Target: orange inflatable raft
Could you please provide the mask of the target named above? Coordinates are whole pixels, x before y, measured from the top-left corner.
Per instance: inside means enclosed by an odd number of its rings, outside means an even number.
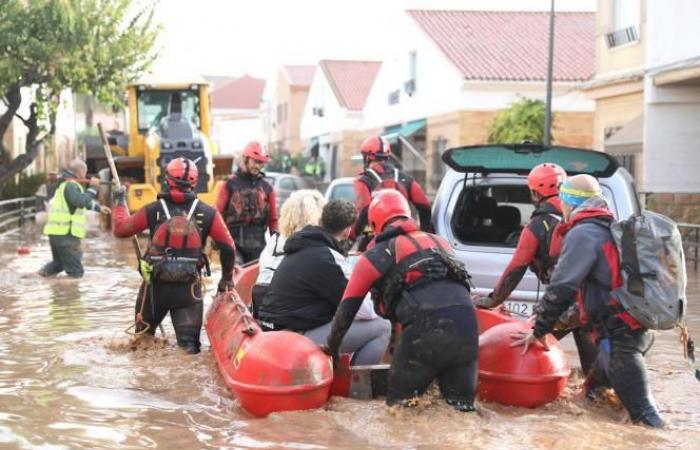
[[[212,351],[224,381],[244,409],[255,416],[263,417],[273,412],[312,409],[322,406],[329,398],[333,372],[330,359],[309,339],[297,333],[283,331],[263,333],[235,291],[216,295],[207,315],[205,324]]]
[[[334,376],[329,358],[314,344],[302,335],[284,331],[263,333],[248,311],[253,285],[257,277],[258,267],[254,264],[236,269],[236,292],[217,296],[207,315],[206,327],[213,352],[224,380],[244,409],[257,416],[264,416],[275,411],[318,408],[325,403],[330,394],[358,398],[372,398],[377,396],[377,386],[385,390],[387,365],[349,368],[349,355],[342,355],[341,366]],[[478,394],[480,399],[509,405],[533,408],[557,399],[565,386],[570,371],[565,356],[557,342],[551,339],[551,351],[546,351],[536,346],[523,356],[521,347],[510,347],[512,333],[529,329],[530,325],[502,311],[477,310],[480,337],[479,380]]]

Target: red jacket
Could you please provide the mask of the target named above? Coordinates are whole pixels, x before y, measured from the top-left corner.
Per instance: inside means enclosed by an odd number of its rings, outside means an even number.
[[[356,177],[354,182],[355,196],[355,205],[358,212],[358,218],[351,232],[351,238],[355,239],[361,235],[368,223],[368,208],[372,198],[372,193],[377,187],[378,181],[366,171]],[[414,206],[418,212],[420,221],[420,228],[425,231],[429,231],[431,227],[431,205],[425,194],[419,184],[411,177],[400,171],[399,170],[398,184],[399,190]],[[367,168],[372,170],[381,177],[392,177],[395,168],[392,164],[385,162],[374,162]]]
[[[562,239],[561,234],[555,229],[561,224],[561,205],[558,197],[551,197],[537,207],[533,213],[527,225],[522,231],[517,246],[509,263],[495,287],[492,294],[492,307],[499,305],[507,299],[522,279],[528,267],[531,267],[542,283],[548,284],[550,272],[560,252]]]

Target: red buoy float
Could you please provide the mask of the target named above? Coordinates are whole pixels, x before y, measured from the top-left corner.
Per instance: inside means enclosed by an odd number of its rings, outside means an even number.
[[[20,255],[26,255],[30,254],[30,250],[29,246],[23,245],[21,245],[17,247],[17,253]]]
[[[329,398],[333,372],[331,361],[312,341],[300,334],[284,331],[263,333],[235,291],[217,295],[207,314],[206,327],[214,357],[226,384],[244,409],[255,416],[263,417],[273,412],[312,409],[322,406]]]
[[[478,394],[480,399],[513,406],[536,408],[557,399],[565,387],[570,371],[566,357],[558,342],[550,336],[548,343],[550,350],[546,351],[538,344],[532,345],[526,354],[522,355],[523,347],[509,347],[513,340],[511,336],[514,332],[531,330],[531,324],[520,320],[493,326],[479,336],[479,377]]]
[[[505,311],[501,310],[493,310],[476,308],[476,313],[479,331],[480,335],[490,328],[500,324],[513,322],[518,320]]]

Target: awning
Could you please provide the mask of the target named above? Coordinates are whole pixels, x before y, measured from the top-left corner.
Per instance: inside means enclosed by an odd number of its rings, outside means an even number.
[[[642,114],[626,124],[605,141],[605,152],[616,155],[635,153],[641,153],[643,148],[644,115]]]
[[[426,127],[427,123],[427,119],[420,119],[418,120],[412,121],[402,125],[395,125],[386,127],[382,134],[392,141],[397,140],[399,135],[405,138],[408,138],[417,132]]]

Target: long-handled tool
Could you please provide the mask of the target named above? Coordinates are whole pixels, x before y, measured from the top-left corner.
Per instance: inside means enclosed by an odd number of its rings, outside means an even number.
[[[117,190],[121,189],[121,184],[109,143],[100,122],[97,125],[106,158],[112,174],[114,186]],[[142,316],[143,308],[146,298],[146,293],[149,289],[150,280],[144,279],[146,286],[144,286],[144,294],[141,300],[141,312],[137,314],[134,326],[135,327],[141,324],[145,325],[146,327],[143,331],[136,334],[141,334],[148,330],[151,325],[144,321]],[[141,270],[142,253],[138,237],[134,234],[132,242],[137,258],[140,274]],[[164,337],[165,333],[162,324],[159,323],[159,327]],[[151,307],[154,308],[153,299],[151,294]]]

